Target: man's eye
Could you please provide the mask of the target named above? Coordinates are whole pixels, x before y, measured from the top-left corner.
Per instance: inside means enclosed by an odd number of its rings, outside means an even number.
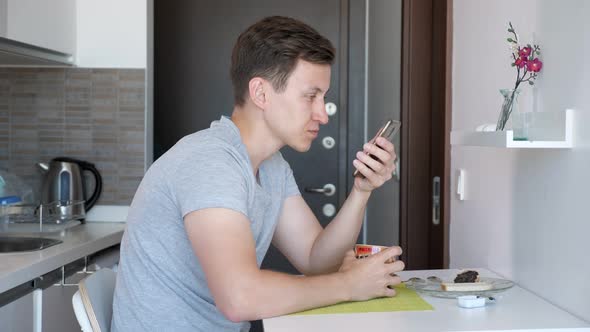
[[[310,100],[314,100],[316,96],[317,95],[309,95],[306,97]]]

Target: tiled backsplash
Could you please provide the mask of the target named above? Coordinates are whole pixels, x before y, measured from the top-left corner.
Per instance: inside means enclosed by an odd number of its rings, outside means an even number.
[[[94,163],[103,177],[103,192],[97,204],[125,205],[130,203],[144,173],[145,72],[141,69],[92,69],[70,68],[0,68],[0,168],[20,176],[36,190],[40,189],[42,175],[35,163],[46,162],[57,156],[66,156]]]

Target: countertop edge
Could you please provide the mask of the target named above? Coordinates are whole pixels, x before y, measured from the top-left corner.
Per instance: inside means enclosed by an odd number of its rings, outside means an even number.
[[[4,275],[0,276],[0,293],[7,291],[13,288],[36,278],[44,274],[54,270],[62,266],[99,251],[120,243],[123,235],[125,223],[115,223],[109,224],[105,223],[101,223],[102,232],[107,233],[82,243],[76,244],[68,243],[68,235],[66,234],[63,239],[63,243],[55,246],[55,248],[49,248],[44,250],[61,249],[57,246],[63,245],[67,246],[62,251],[41,260],[24,256],[23,260],[30,259],[30,262],[23,262],[23,266],[18,268],[14,271],[10,271]],[[85,229],[79,230],[79,232],[92,232],[96,226],[86,226]],[[111,232],[107,229],[110,227],[114,228]],[[83,227],[88,224],[76,226],[77,227]],[[0,256],[0,263],[2,260],[2,256]]]

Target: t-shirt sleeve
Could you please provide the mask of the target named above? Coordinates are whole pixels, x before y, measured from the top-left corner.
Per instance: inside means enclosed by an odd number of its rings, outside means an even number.
[[[300,190],[299,192],[298,186],[294,177],[293,172],[290,166],[286,162],[287,168],[286,166],[285,193],[285,197],[295,196],[296,195],[300,195]]]
[[[178,165],[174,174],[172,174],[171,189],[180,208],[183,218],[191,212],[207,208],[225,208],[237,211],[247,216],[248,187],[247,180],[240,164],[231,152],[216,148],[216,151],[204,152],[181,161]]]

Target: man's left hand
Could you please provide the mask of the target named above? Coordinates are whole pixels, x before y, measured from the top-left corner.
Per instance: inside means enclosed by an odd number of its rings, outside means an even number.
[[[355,176],[354,186],[358,191],[369,192],[383,185],[386,181],[390,180],[395,169],[395,161],[396,157],[394,145],[383,137],[378,137],[375,144],[367,143],[362,147],[365,150],[357,152],[356,158],[353,162],[354,167],[365,177]],[[370,156],[371,154],[374,158]]]

